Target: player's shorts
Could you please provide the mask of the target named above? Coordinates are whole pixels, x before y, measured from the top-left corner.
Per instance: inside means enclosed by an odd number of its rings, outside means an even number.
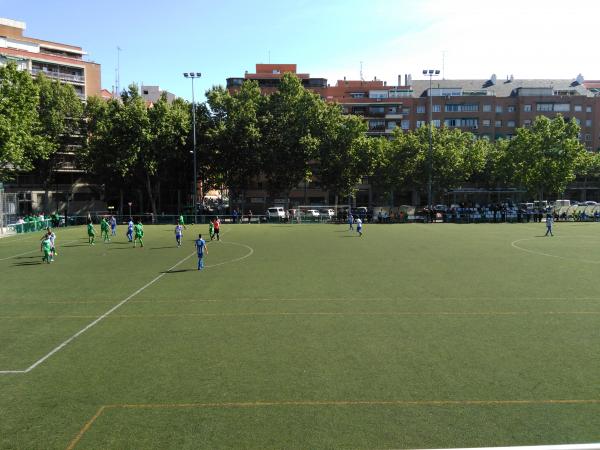
[[[178,234],[176,234],[176,239],[181,239],[182,235]]]
[[[198,253],[197,255],[198,259],[204,258],[203,257],[203,253]]]

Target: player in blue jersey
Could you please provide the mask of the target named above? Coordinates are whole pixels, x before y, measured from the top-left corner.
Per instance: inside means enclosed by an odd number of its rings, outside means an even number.
[[[115,217],[113,216],[111,216],[109,220],[109,222],[111,230],[111,234],[112,236],[116,236],[117,221]]]
[[[208,253],[206,243],[202,238],[202,234],[198,234],[198,238],[195,242],[195,246],[197,251],[198,263],[198,270],[202,270],[204,267],[204,263],[203,259],[204,255]]]
[[[131,217],[128,223],[127,236],[129,242],[132,242],[133,240],[134,223]]]
[[[178,223],[175,228],[175,235],[177,243],[177,246],[180,247],[181,245],[182,235],[183,227],[182,225]]]
[[[349,231],[351,231],[353,230],[353,226],[354,220],[353,216],[350,211],[348,214],[348,217]]]

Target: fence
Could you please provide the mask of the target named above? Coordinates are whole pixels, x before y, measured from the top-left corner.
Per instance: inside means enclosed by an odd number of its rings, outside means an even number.
[[[16,193],[7,193],[0,191],[0,235],[11,234],[15,231],[8,225],[16,223],[18,207],[18,199]]]

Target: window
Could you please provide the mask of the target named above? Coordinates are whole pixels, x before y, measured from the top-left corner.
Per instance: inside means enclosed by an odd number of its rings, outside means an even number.
[[[432,120],[432,123],[434,127],[439,128],[441,125],[441,121],[438,119],[434,119],[436,120]]]
[[[416,112],[419,114],[421,114],[425,113],[425,107],[424,105],[421,105],[417,106]]]
[[[477,112],[479,109],[479,105],[477,104],[446,104],[445,107],[445,112]]]
[[[577,118],[574,118],[575,122],[579,125],[581,125],[581,120]]]
[[[531,125],[531,120],[527,119],[523,121],[523,125],[526,127],[532,126]]]
[[[437,104],[434,104],[433,107],[433,112],[441,112],[441,105]]]
[[[446,127],[456,127],[460,121],[460,119],[445,119],[444,123]]]
[[[484,104],[482,109],[484,113],[485,112],[491,112],[492,110],[492,105],[488,104]]]
[[[515,126],[515,121],[513,120],[508,120],[507,123],[507,127],[509,127],[514,128]]]
[[[478,119],[474,118],[467,118],[461,120],[461,126],[466,127],[476,128],[478,125]]]
[[[495,112],[497,113],[501,113],[503,112],[503,108],[502,105],[496,105]]]
[[[489,127],[491,125],[491,121],[489,119],[485,119],[482,121],[482,125],[485,127]]]
[[[570,111],[570,104],[561,104],[558,103],[554,104],[554,111],[557,112],[566,112]]]
[[[526,112],[530,112],[532,111],[531,104],[525,104],[523,107],[523,111]]]
[[[367,95],[363,92],[357,92],[353,93],[350,93],[350,97],[353,98],[365,98],[366,96]]]
[[[586,127],[591,127],[592,125],[592,120],[588,119],[586,119],[585,124]]]
[[[574,105],[574,111],[577,112],[581,112],[582,110],[582,105]]]
[[[495,123],[495,127],[501,127],[502,125],[502,121],[500,120],[496,120]]]
[[[369,131],[383,131],[385,127],[385,121],[383,120],[370,120],[369,123]]]
[[[369,113],[373,115],[376,115],[383,114],[385,110],[383,106],[379,106],[375,107],[369,107]]]
[[[408,114],[410,113],[410,109],[411,108],[405,107],[403,108],[402,109],[402,114]]]
[[[585,133],[585,141],[591,141],[592,139],[591,134],[587,133],[586,135]]]
[[[150,94],[149,93],[149,91],[147,90],[143,90],[143,94],[146,95]]]
[[[456,104],[446,104],[445,107],[445,112],[457,112],[461,110],[459,109],[460,105]]]
[[[507,112],[515,112],[515,106],[512,105],[510,106],[507,107]]]
[[[553,104],[551,103],[537,103],[536,108],[538,112],[551,112],[553,109]]]
[[[586,111],[587,113],[591,113],[592,111],[592,107],[590,106],[586,106]]]
[[[387,121],[387,128],[388,130],[392,130],[397,127],[397,123],[393,121],[389,121],[388,123]]]
[[[475,112],[479,111],[479,105],[477,104],[463,104],[462,107],[462,111],[465,112]]]
[[[420,128],[424,126],[426,126],[427,122],[423,120],[420,120],[416,121],[416,128]]]
[[[401,127],[403,130],[407,130],[410,129],[410,120],[404,119],[402,120],[401,121]]]

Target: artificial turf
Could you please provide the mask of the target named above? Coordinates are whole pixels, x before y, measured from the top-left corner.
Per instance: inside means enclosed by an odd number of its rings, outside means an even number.
[[[365,225],[362,239],[342,225],[223,225],[221,242],[209,242],[205,271],[197,272],[192,239],[207,226],[188,226],[181,249],[176,247],[172,227],[145,226],[145,248],[131,248],[121,227],[112,243],[88,246],[84,228],[57,230],[59,255],[53,264],[42,264],[37,234],[0,239],[0,370],[24,370],[133,293],[155,280],[116,310],[26,373],[0,374],[0,448],[36,449],[357,448],[427,448],[582,443],[600,441],[600,297],[597,279],[600,268],[600,223],[557,223],[554,238],[544,238],[544,224],[452,225]]]

